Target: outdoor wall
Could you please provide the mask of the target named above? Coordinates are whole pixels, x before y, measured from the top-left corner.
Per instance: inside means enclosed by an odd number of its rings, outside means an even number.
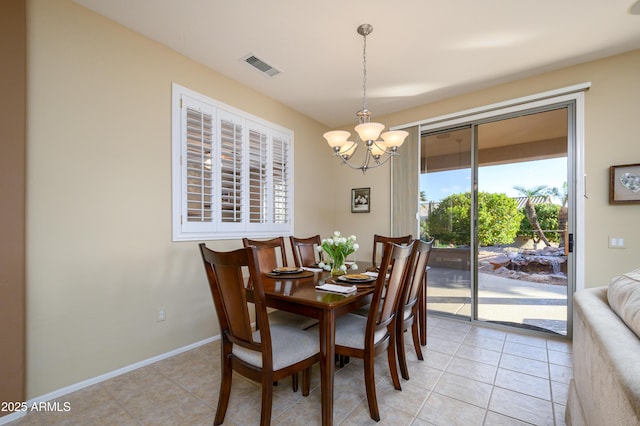
[[[67,0],[31,0],[28,9],[28,122],[27,303],[28,311],[27,398],[33,398],[216,335],[219,330],[196,242],[171,242],[171,87],[174,82],[294,131],[295,177],[295,233],[302,236],[331,232],[332,188],[318,183],[330,181],[331,159],[320,139],[326,127],[160,45]],[[240,240],[206,242],[213,249],[224,250],[242,247]],[[156,322],[158,307],[166,308],[166,322]]]
[[[640,228],[636,226],[640,205],[613,206],[608,204],[609,179],[608,170],[611,165],[640,163],[640,144],[636,135],[637,114],[640,109],[640,49],[628,53],[523,79],[440,101],[386,116],[375,116],[375,120],[390,126],[405,124],[443,115],[590,81],[592,85],[585,97],[585,171],[586,175],[585,222],[585,234],[575,236],[577,242],[581,240],[585,249],[585,263],[576,267],[584,269],[585,282],[577,285],[586,288],[606,285],[612,277],[640,267]],[[390,175],[388,166],[369,171],[364,176],[359,172],[336,166],[337,183],[335,193],[336,215],[333,222],[339,224],[343,232],[367,235],[372,231],[389,232],[390,210]],[[350,187],[372,187],[372,214],[351,214],[349,208],[348,193]],[[608,249],[608,236],[625,238],[626,249]],[[375,99],[370,99],[370,107],[375,114]],[[370,250],[367,241],[364,250]]]

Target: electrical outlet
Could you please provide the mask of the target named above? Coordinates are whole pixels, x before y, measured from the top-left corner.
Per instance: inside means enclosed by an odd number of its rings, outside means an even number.
[[[625,244],[624,239],[623,237],[609,237],[608,240],[608,247],[612,249],[623,249],[625,248]]]
[[[165,309],[164,307],[160,307],[158,311],[157,321],[160,322],[165,320],[166,319],[165,314]]]

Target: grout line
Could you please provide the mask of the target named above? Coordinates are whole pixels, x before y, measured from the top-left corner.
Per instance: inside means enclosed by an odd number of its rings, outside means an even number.
[[[550,360],[549,353],[548,342],[549,341],[545,340],[545,344],[548,363],[547,362],[549,377],[549,390],[551,402],[551,411],[553,420],[553,424],[556,425],[556,410],[554,402],[553,388],[552,384],[551,365],[551,358]]]
[[[114,396],[104,385],[102,381],[99,385],[109,396],[116,404],[122,408],[124,412],[128,414],[131,419],[135,422],[140,425],[142,425],[141,421],[137,418],[121,403],[119,399]]]
[[[490,413],[523,422],[528,423],[524,420],[519,418],[512,412],[504,413],[491,410],[491,403],[498,388],[550,403],[553,420],[553,424],[562,425],[562,409],[566,410],[566,404],[554,401],[553,383],[557,381],[558,385],[567,386],[564,381],[552,380],[552,368],[557,367],[573,371],[573,367],[551,362],[550,353],[557,352],[571,356],[570,352],[557,351],[549,347],[550,339],[545,339],[546,368],[550,399],[546,399],[497,385],[497,377],[501,369],[537,379],[546,379],[536,375],[501,366],[506,355],[521,358],[523,363],[544,362],[539,360],[511,354],[505,352],[506,342],[510,341],[514,343],[540,348],[540,346],[531,345],[518,341],[508,340],[509,334],[520,335],[516,332],[507,332],[500,338],[475,334],[476,326],[472,325],[466,330],[459,325],[457,321],[438,318],[438,321],[430,321],[428,341],[432,341],[434,331],[440,336],[436,338],[448,342],[447,346],[454,349],[452,353],[440,352],[432,346],[423,347],[425,357],[425,361],[409,361],[409,368],[427,368],[435,371],[428,371],[428,378],[434,377],[433,385],[428,389],[401,379],[401,383],[407,388],[419,389],[420,393],[416,393],[416,403],[419,397],[423,398],[421,403],[417,404],[417,411],[413,414],[397,408],[386,406],[408,415],[411,423],[426,422],[426,420],[420,417],[420,413],[429,405],[429,401],[434,394],[444,396],[472,406],[484,409],[482,424],[486,424]],[[491,386],[486,407],[479,406],[435,391],[437,387],[441,383],[445,373],[461,377],[465,377],[448,370],[456,358],[478,363],[495,368],[491,381],[487,382],[466,377],[471,380]],[[217,408],[199,397],[194,393],[197,389],[189,390],[178,382],[171,378],[169,370],[164,370],[153,363],[148,365],[153,376],[161,380],[167,380],[200,403],[204,404],[215,412]],[[458,352],[464,347],[468,347],[479,350],[499,353],[497,365],[490,364],[479,360],[457,357]],[[137,424],[142,424],[144,420],[134,417],[121,401],[110,392],[104,382],[97,383],[104,392]],[[503,341],[499,349],[488,349],[466,341],[470,336],[480,340],[489,339]],[[364,403],[367,413],[368,409],[365,397],[360,399],[350,407],[346,407],[346,412],[335,424],[344,424],[349,417]],[[307,398],[300,397],[291,400],[281,412],[272,419],[276,421],[296,406],[307,411],[302,405]],[[438,355],[437,360],[441,355],[444,362],[436,368],[427,365],[429,356],[428,352]],[[382,382],[390,379],[390,373],[387,366],[376,385],[378,389]],[[48,421],[38,412],[38,416],[34,419],[45,425]],[[311,388],[310,396],[315,392],[320,392],[320,386],[317,382],[315,387]],[[234,376],[234,381],[241,379],[255,386],[255,383],[240,376]],[[408,350],[406,354],[415,353],[413,346],[407,343]],[[351,366],[347,365],[344,370],[336,370],[336,374],[345,373]],[[455,340],[447,340],[447,334],[456,336]],[[358,365],[349,370],[354,373]],[[218,361],[212,360],[219,369]],[[379,405],[385,405],[379,400]],[[460,334],[463,338],[458,341]],[[82,392],[82,388],[75,392]],[[185,363],[190,361],[185,358]],[[564,362],[564,357],[559,359]],[[561,387],[559,393],[563,392]],[[559,416],[560,420],[555,419]]]

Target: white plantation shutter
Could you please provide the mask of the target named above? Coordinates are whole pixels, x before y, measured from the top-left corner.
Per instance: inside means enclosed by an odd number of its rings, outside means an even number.
[[[198,222],[212,222],[212,174],[211,169],[213,125],[211,115],[199,110],[186,108],[187,124],[186,166],[187,172],[187,221]]]
[[[268,195],[267,154],[267,134],[253,127],[249,132],[249,222],[255,224],[267,223],[267,211],[269,203]]]
[[[264,237],[291,234],[293,229],[293,159],[292,132],[174,84],[173,89],[172,159],[173,169],[173,241],[253,237]]]
[[[244,205],[243,200],[243,140],[244,120],[240,117],[229,114],[221,111],[219,124],[220,128],[220,171],[219,175],[220,189],[220,207],[221,215],[220,220],[223,223],[236,224],[241,224],[243,220]]]
[[[214,133],[214,120],[215,110],[208,105],[190,99],[181,110],[181,137],[184,141],[181,151],[181,164],[182,168],[181,179],[183,191],[183,200],[180,210],[182,230],[186,232],[205,232],[211,229],[214,216],[213,193],[212,157]]]
[[[285,224],[289,222],[288,208],[289,202],[288,186],[289,178],[288,168],[289,166],[288,156],[289,147],[288,138],[277,134],[273,139],[272,147],[273,157],[272,165],[273,169],[273,222],[276,224]]]

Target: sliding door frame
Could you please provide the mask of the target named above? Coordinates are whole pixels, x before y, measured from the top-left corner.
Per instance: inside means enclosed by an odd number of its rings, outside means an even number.
[[[393,127],[392,130],[418,126],[420,135],[440,129],[465,125],[475,126],[480,122],[493,121],[498,118],[521,113],[539,110],[552,109],[554,105],[567,107],[568,123],[568,188],[570,197],[573,201],[572,205],[568,206],[571,228],[567,231],[574,235],[573,261],[568,268],[567,308],[569,314],[573,310],[572,301],[572,293],[584,288],[585,248],[584,240],[585,230],[584,201],[586,197],[586,177],[584,171],[584,93],[592,84],[588,82],[572,86],[458,112],[426,119]],[[477,263],[472,263],[472,284],[474,297],[477,301]],[[477,183],[477,173],[475,163],[475,148],[472,152],[474,169],[473,176],[474,190]],[[567,337],[572,338],[572,317],[568,314]],[[476,321],[475,302],[471,311],[471,320]],[[472,131],[472,148],[476,146],[476,131]],[[472,223],[472,231],[475,236],[475,227]]]

